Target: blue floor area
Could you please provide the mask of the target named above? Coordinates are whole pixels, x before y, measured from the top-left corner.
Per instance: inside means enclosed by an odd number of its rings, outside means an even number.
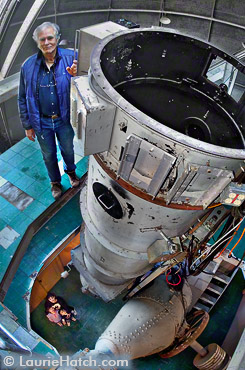
[[[28,196],[32,198],[32,202],[23,210],[18,209],[13,203],[5,199],[0,192],[0,280],[1,280],[14,254],[19,243],[27,228],[50,204],[54,202],[50,189],[50,183],[46,168],[43,161],[41,152],[37,141],[33,142],[25,138],[0,155],[0,191],[7,183],[21,190],[24,196]],[[83,158],[77,162],[77,174],[80,178],[87,169],[87,158]],[[68,189],[70,185],[67,175],[65,173],[62,177],[62,185],[64,191]],[[62,159],[60,152],[57,146],[58,156],[58,160]]]
[[[39,146],[37,142],[32,142],[25,138],[5,152],[0,157],[0,189],[9,183],[22,191],[24,195],[31,197],[32,201],[25,209],[21,210],[7,200],[0,193],[0,280],[2,279],[11,260],[27,228],[50,204],[54,202],[50,189],[50,184]],[[79,202],[79,193],[74,198],[69,201],[33,238],[28,248],[5,298],[4,303],[18,318],[19,322],[26,327],[26,304],[32,283],[32,276],[42,268],[42,262],[61,240],[82,223]],[[77,168],[76,172],[79,177],[83,176],[87,169],[88,158],[77,158]],[[62,185],[64,191],[71,187],[67,176],[65,173],[62,177]],[[58,158],[60,161],[61,156],[58,149]]]

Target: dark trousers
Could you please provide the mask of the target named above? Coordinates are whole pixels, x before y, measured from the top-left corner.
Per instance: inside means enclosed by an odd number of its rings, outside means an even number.
[[[51,182],[60,182],[61,178],[60,171],[58,165],[56,139],[57,138],[58,143],[61,153],[63,160],[64,171],[67,172],[73,171],[77,168],[74,162],[74,149],[73,144],[74,132],[71,126],[70,122],[63,122],[59,117],[55,119],[49,118],[41,118],[42,129],[42,133],[36,133],[37,138],[40,145],[43,157],[48,173]]]

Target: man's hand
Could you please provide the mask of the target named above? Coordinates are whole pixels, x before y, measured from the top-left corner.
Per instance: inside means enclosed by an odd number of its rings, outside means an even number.
[[[34,142],[35,140],[36,135],[35,134],[34,129],[28,129],[30,130],[25,130],[26,137],[30,140]]]
[[[77,75],[77,60],[73,60],[73,63],[71,67],[67,67],[66,69],[69,74],[74,77]]]

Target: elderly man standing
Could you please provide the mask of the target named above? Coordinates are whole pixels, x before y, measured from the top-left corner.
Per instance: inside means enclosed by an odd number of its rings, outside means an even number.
[[[57,46],[60,36],[59,26],[49,22],[45,22],[36,28],[33,34],[33,39],[35,40],[40,51],[26,60],[22,66],[21,71],[18,101],[20,118],[26,134],[29,140],[34,141],[36,136],[40,145],[44,161],[50,178],[52,195],[56,200],[62,195],[61,176],[58,165],[56,145],[56,137],[63,158],[64,170],[68,175],[70,180],[71,186],[75,187],[79,185],[79,180],[75,172],[76,166],[74,162],[74,154],[73,143],[74,133],[70,123],[70,82],[71,76],[75,76],[77,71],[77,66],[73,56],[73,51],[58,48]]]

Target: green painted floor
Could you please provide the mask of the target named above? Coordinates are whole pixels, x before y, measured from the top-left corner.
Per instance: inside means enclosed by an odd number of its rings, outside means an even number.
[[[76,308],[78,321],[71,323],[71,327],[61,327],[48,321],[44,313],[44,300],[31,315],[31,320],[32,328],[56,348],[61,354],[74,353],[81,349],[87,347],[91,349],[94,348],[95,340],[109,324],[117,313],[123,304],[120,299],[114,300],[111,304],[105,303],[100,299],[81,293],[81,286],[79,274],[75,268],[73,267],[68,278],[59,281],[52,290],[57,295],[62,296],[66,300],[68,304]],[[76,340],[73,339],[75,335]]]
[[[62,296],[67,302],[76,308],[79,321],[71,324],[71,327],[60,327],[48,321],[45,316],[44,311],[44,300],[39,306],[31,315],[32,328],[56,348],[60,354],[73,353],[86,347],[93,349],[98,338],[108,325],[120,309],[124,302],[119,298],[109,303],[105,303],[101,300],[81,293],[81,285],[78,273],[73,267],[68,279],[61,279],[52,290],[58,295]],[[211,313],[211,319],[205,331],[198,339],[201,344],[206,345],[212,342],[217,343],[221,345],[230,326],[241,299],[242,295],[241,293],[244,286],[244,279],[240,270],[235,277],[231,285],[224,294],[222,298]],[[162,359],[157,355],[139,359],[132,361],[133,369],[146,370],[160,370],[164,369],[169,370],[185,370],[194,369],[192,362],[196,352],[189,348],[171,359]]]

